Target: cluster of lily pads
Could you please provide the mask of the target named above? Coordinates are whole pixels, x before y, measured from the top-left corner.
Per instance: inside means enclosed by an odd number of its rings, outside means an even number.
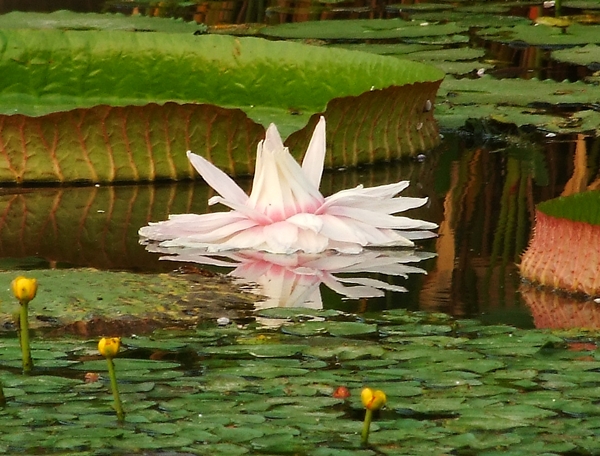
[[[259,34],[286,39],[318,39],[336,46],[419,61],[438,67],[447,73],[437,97],[436,117],[444,129],[462,128],[469,119],[485,119],[491,122],[521,126],[534,126],[546,132],[559,133],[587,132],[597,136],[600,118],[592,102],[599,98],[592,73],[598,70],[600,26],[595,2],[567,4],[572,14],[559,23],[553,19],[553,11],[531,3],[525,10],[536,9],[537,19],[523,16],[523,6],[518,3],[487,3],[483,5],[467,5],[428,2],[411,5],[396,5],[387,9],[404,14],[404,18],[324,21],[315,21],[281,24],[260,29]],[[548,68],[558,63],[583,67],[579,73],[590,76],[590,82],[568,80],[566,68],[561,80],[552,80]],[[501,71],[510,61],[519,57],[519,49],[523,55],[521,78],[502,78]],[[494,53],[500,55],[500,59],[491,57]],[[556,112],[557,108],[563,110],[559,116]]]
[[[21,364],[19,345],[12,337],[0,340],[0,366],[8,405],[0,410],[0,452],[7,454],[133,454],[151,451],[174,451],[185,454],[234,455],[238,454],[377,455],[476,454],[480,455],[521,454],[594,454],[600,450],[597,434],[600,430],[600,359],[593,336],[573,340],[568,333],[558,336],[545,331],[523,330],[508,326],[485,326],[474,320],[455,320],[443,314],[391,310],[359,318],[336,311],[274,308],[260,311],[260,316],[280,321],[280,326],[271,330],[257,325],[238,326],[209,323],[183,331],[159,330],[147,335],[122,338],[123,349],[115,361],[119,373],[121,396],[127,415],[120,426],[111,411],[104,381],[85,383],[86,373],[97,373],[105,380],[106,362],[97,358],[96,340],[63,337],[33,348],[37,375],[23,376],[15,371]],[[360,445],[363,410],[360,392],[366,384],[385,391],[388,405],[378,413],[371,429],[368,447]],[[350,397],[333,397],[339,386],[347,387]]]

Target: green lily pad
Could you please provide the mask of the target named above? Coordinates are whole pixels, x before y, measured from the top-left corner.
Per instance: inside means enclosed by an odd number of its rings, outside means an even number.
[[[322,359],[330,359],[335,357],[340,360],[352,360],[368,358],[378,358],[384,354],[385,350],[376,344],[364,343],[345,339],[342,343],[335,343],[335,340],[319,339],[314,341],[311,347],[304,352],[306,356],[313,356]]]
[[[442,61],[447,62],[468,60],[472,60],[480,58],[484,56],[485,52],[480,49],[465,47],[450,49],[422,50],[410,53],[410,58],[421,61]]]
[[[600,46],[593,44],[589,44],[585,46],[577,48],[572,48],[561,50],[554,50],[551,55],[554,60],[578,65],[591,66],[595,65],[600,66]]]
[[[600,3],[594,0],[570,0],[563,3],[563,7],[591,10],[600,9]]]
[[[527,18],[519,16],[501,15],[495,13],[491,11],[487,14],[483,12],[474,11],[468,14],[461,11],[450,11],[443,13],[419,13],[414,16],[415,20],[444,21],[448,21],[455,22],[457,25],[472,28],[476,28],[481,29],[489,27],[510,27],[521,24],[523,25],[530,24],[531,21]],[[468,8],[476,10],[478,7],[482,8],[497,8],[501,9],[506,8],[505,4],[499,5],[489,5],[474,5],[464,8]]]
[[[229,357],[246,357],[250,356],[258,358],[276,358],[296,356],[306,350],[307,346],[303,345],[295,344],[267,343],[267,344],[244,345],[221,347],[212,347],[205,350],[206,353],[217,354]]]
[[[225,442],[234,443],[246,442],[263,436],[264,432],[259,429],[248,427],[217,427],[212,429],[212,432],[219,437]]]
[[[345,49],[372,53],[382,55],[404,56],[405,58],[409,58],[410,54],[421,51],[439,51],[443,48],[440,46],[434,46],[422,44],[417,44],[395,43],[391,44],[371,43],[350,43],[336,42],[331,45]]]
[[[499,435],[491,434],[476,435],[472,433],[467,433],[447,438],[441,441],[443,442],[457,448],[472,448],[477,450],[481,450],[491,448],[500,448],[509,446],[515,444],[520,443],[522,439],[519,436],[510,434],[503,434]]]
[[[458,412],[464,408],[469,408],[470,406],[464,403],[464,398],[421,398],[418,402],[409,406],[409,408],[419,413],[438,414],[446,412],[446,413],[450,412],[453,413]]]
[[[312,336],[329,333],[330,335],[341,337],[348,336],[367,335],[375,333],[377,329],[376,325],[357,322],[313,321],[287,325],[282,328],[283,333],[300,336]]]
[[[210,444],[204,445],[201,448],[209,454],[217,456],[236,456],[245,454],[249,453],[249,449],[241,446],[228,443],[218,443],[214,444]]]
[[[361,20],[313,21],[308,22],[288,23],[264,28],[259,32],[266,36],[290,39],[322,39],[326,40],[357,39],[363,40],[378,39],[417,38],[423,37],[452,35],[466,32],[467,28],[458,26],[452,23],[439,25],[422,22],[408,21],[400,19],[367,19]]]
[[[386,5],[386,10],[390,11],[407,12],[430,11],[436,11],[451,10],[455,8],[455,6],[447,3],[439,3],[430,2],[426,3],[404,4],[394,4]]]
[[[574,22],[567,27],[557,27],[529,24],[531,25],[518,24],[513,27],[500,27],[496,29],[488,28],[480,30],[478,34],[489,39],[492,35],[495,40],[504,42],[519,41],[532,45],[547,46],[567,46],[593,44],[600,43],[600,26],[594,25],[584,25]]]
[[[151,32],[184,33],[190,34],[206,32],[206,25],[193,22],[185,22],[181,20],[158,18],[152,18],[144,16],[127,16],[120,14],[98,14],[92,13],[82,14],[64,10],[60,10],[49,13],[36,13],[15,11],[0,15],[0,29],[49,29],[72,30],[114,30],[136,32]]]
[[[173,33],[133,33],[117,31],[89,31],[16,29],[1,31],[0,40],[10,52],[2,53],[0,72],[7,76],[0,91],[1,141],[13,151],[1,168],[0,182],[110,182],[197,178],[187,160],[185,150],[194,149],[234,175],[253,173],[255,146],[264,135],[263,125],[276,122],[284,137],[297,132],[290,140],[296,155],[304,151],[320,112],[329,119],[330,166],[350,165],[349,158],[358,159],[358,150],[372,161],[388,159],[394,154],[409,155],[425,146],[432,147],[439,142],[433,112],[422,109],[425,101],[433,99],[443,72],[416,62],[400,62],[371,54],[253,38]],[[344,120],[345,105],[354,102],[368,113],[372,104],[389,112],[390,120],[415,129],[412,135],[381,137],[373,144],[370,123]],[[349,154],[344,129],[352,131],[357,154]],[[395,110],[394,98],[413,105],[414,110]],[[26,144],[20,141],[17,131],[23,131],[29,138]],[[449,33],[446,28],[429,33]],[[24,162],[18,157],[24,154],[29,158]]]
[[[588,103],[600,93],[600,88],[582,83],[557,82],[549,80],[542,81],[536,80],[523,80],[507,79],[499,80],[489,76],[485,76],[475,80],[446,78],[440,89],[440,96],[445,97],[451,95],[451,103],[456,104],[498,104],[520,106],[524,107],[532,103],[559,104]]]
[[[306,447],[306,443],[295,434],[278,433],[269,436],[265,436],[251,441],[252,448],[257,451],[264,453],[281,454],[293,454],[301,450]]]
[[[339,311],[332,309],[313,309],[305,308],[283,307],[274,307],[266,309],[261,309],[257,310],[256,314],[262,317],[278,319],[301,320],[308,318],[328,318],[337,316],[341,314]]]
[[[114,363],[117,371],[123,371],[119,372],[119,376],[128,375],[127,372],[135,372],[131,375],[141,375],[137,378],[144,378],[145,374],[151,371],[160,370],[170,370],[179,367],[180,363],[161,361],[157,361],[141,359],[115,358]],[[106,359],[97,359],[99,360],[87,361],[74,366],[73,366],[74,369],[87,371],[104,371],[108,370]]]

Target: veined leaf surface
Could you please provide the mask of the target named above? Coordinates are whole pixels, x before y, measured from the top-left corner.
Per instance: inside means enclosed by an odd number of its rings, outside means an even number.
[[[262,126],[277,122],[285,135],[302,128],[311,114],[325,112],[327,116],[341,118],[341,127],[353,140],[354,156],[396,158],[439,143],[433,111],[423,108],[433,98],[444,73],[427,65],[364,53],[252,38],[110,31],[4,30],[0,33],[0,115],[0,182],[105,182],[187,178],[194,176],[184,157],[187,147],[210,157],[232,174],[249,174],[253,168],[254,145],[265,135]],[[400,148],[392,142],[384,152],[372,145],[373,127],[368,118],[374,106],[371,97],[387,100],[389,121],[407,131],[410,144]],[[240,114],[216,110],[212,117],[201,119],[188,113],[205,110],[197,104],[243,109],[252,121]],[[343,159],[340,143],[330,143],[333,165],[348,165],[360,163]],[[117,163],[124,161],[134,171],[121,169]],[[243,159],[231,159],[238,153],[243,155]],[[298,153],[305,149],[306,143],[297,148]],[[404,87],[405,91],[396,92],[393,88]],[[413,95],[406,98],[406,87]],[[303,114],[301,123],[295,114]]]

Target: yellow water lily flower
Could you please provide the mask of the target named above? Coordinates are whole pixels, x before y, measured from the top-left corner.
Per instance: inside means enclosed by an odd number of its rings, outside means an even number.
[[[23,276],[19,276],[12,281],[11,286],[13,292],[15,297],[21,302],[28,302],[34,299],[36,295],[38,286],[36,278],[27,278]]]
[[[110,359],[115,357],[119,351],[121,342],[121,338],[117,337],[108,338],[104,337],[98,342],[98,349],[101,354],[105,357]]]
[[[370,388],[364,388],[361,393],[361,399],[364,406],[367,410],[373,411],[378,410],[386,404],[387,398],[384,392],[380,390],[373,390]]]

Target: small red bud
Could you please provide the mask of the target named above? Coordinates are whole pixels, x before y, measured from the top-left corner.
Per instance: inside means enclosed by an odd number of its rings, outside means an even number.
[[[335,398],[345,399],[351,396],[351,394],[347,387],[343,386],[338,386],[334,391],[332,395]]]

